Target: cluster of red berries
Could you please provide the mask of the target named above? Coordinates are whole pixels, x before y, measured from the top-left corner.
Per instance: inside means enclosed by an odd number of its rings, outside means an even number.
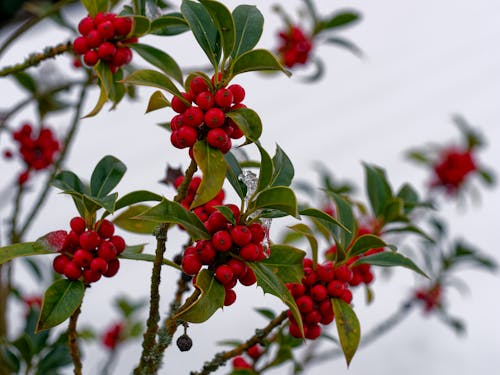
[[[82,278],[85,283],[88,284],[98,281],[102,276],[109,277],[113,276],[118,272],[120,264],[119,259],[116,257],[125,250],[126,245],[124,239],[120,236],[114,235],[114,224],[107,220],[102,220],[97,222],[93,229],[87,229],[85,221],[82,217],[74,217],[70,222],[71,231],[66,236],[61,250],[61,254],[54,258],[53,267],[56,272],[65,276],[71,280],[76,280]]]
[[[211,235],[211,240],[199,240],[192,246],[187,247],[184,251],[181,264],[184,273],[188,275],[196,275],[204,265],[214,272],[215,277],[224,287],[226,291],[224,305],[228,306],[234,303],[236,299],[236,294],[233,289],[238,281],[245,286],[253,285],[256,281],[255,273],[246,263],[246,261],[254,262],[266,259],[269,255],[269,248],[263,245],[267,232],[263,225],[257,222],[248,224],[240,223],[240,210],[235,204],[223,204],[224,194],[222,190],[215,198],[204,205],[197,207],[193,211],[204,224],[207,230]],[[187,196],[182,203],[185,207],[189,207],[202,180],[198,177],[194,177],[190,183],[188,189]],[[223,206],[231,210],[235,223],[231,223],[215,206]],[[183,175],[175,181],[174,186],[178,187],[182,181]],[[233,255],[236,255],[244,260],[238,259]]]
[[[431,185],[434,187],[443,187],[450,193],[455,193],[462,185],[469,174],[477,170],[477,167],[472,154],[471,150],[462,151],[454,147],[452,147],[444,151],[440,157],[439,160],[433,168],[434,170],[435,178]]]
[[[226,112],[246,107],[242,102],[245,97],[245,91],[242,86],[235,84],[225,87],[219,87],[214,77],[209,81],[201,76],[196,76],[190,82],[190,91],[182,94],[184,101],[177,97],[173,97],[171,104],[173,110],[178,113],[171,120],[170,124],[172,132],[170,139],[173,146],[180,149],[185,148],[190,148],[190,154],[192,158],[192,147],[197,140],[206,139],[209,145],[226,153],[232,148],[232,139],[240,139],[244,134],[235,122],[226,116]],[[218,81],[222,78],[222,74],[218,74]]]
[[[313,340],[320,336],[321,332],[321,328],[319,324],[328,325],[335,319],[331,302],[331,298],[339,298],[343,300],[347,303],[351,303],[353,296],[348,287],[353,275],[352,270],[346,265],[335,266],[333,262],[327,261],[322,264],[318,264],[314,267],[313,261],[306,257],[303,262],[304,272],[304,277],[301,283],[290,283],[286,285],[295,300],[302,317],[304,332],[304,337]],[[300,328],[290,310],[288,314],[290,322],[289,331],[292,336],[299,338],[303,337],[301,333]]]
[[[281,55],[283,63],[290,68],[297,64],[304,64],[307,62],[309,54],[313,47],[311,38],[310,40],[298,26],[292,26],[285,32],[280,32],[279,35],[281,42],[278,50]]]
[[[127,38],[132,29],[133,23],[132,18],[128,17],[120,17],[115,14],[101,12],[94,17],[88,16],[82,19],[77,27],[81,35],[74,40],[73,47],[75,54],[79,55],[83,55],[83,61],[88,66],[94,66],[101,60],[107,64],[113,73],[117,71],[122,66],[130,63],[132,56],[132,50],[126,45],[137,42],[137,38]]]
[[[21,173],[18,178],[18,184],[24,184],[29,178],[29,174],[30,170],[43,170],[53,164],[55,155],[60,150],[60,146],[51,129],[42,127],[36,135],[33,131],[32,124],[24,123],[21,128],[13,133],[13,137],[19,146],[19,152],[26,166],[26,170]],[[4,155],[8,160],[14,156],[11,150],[4,151]]]
[[[415,292],[415,298],[423,302],[424,306],[424,310],[427,314],[440,306],[441,301],[442,289],[440,284],[437,284],[429,289],[420,289]]]
[[[102,344],[106,347],[111,350],[114,350],[120,341],[122,332],[124,328],[123,324],[121,323],[115,323],[110,327],[106,330],[102,338]]]
[[[237,356],[233,358],[232,363],[233,369],[236,370],[252,369],[252,365],[242,356]],[[263,349],[262,348],[259,344],[256,344],[251,347],[247,349],[247,354],[251,359],[254,362],[258,360],[263,353]]]

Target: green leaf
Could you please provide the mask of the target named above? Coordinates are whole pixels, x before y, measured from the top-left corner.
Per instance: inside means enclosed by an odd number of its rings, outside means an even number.
[[[203,5],[189,0],[183,0],[181,7],[181,11],[198,43],[215,69],[218,65],[220,56],[220,47],[218,44],[218,34],[217,29],[212,20],[208,12]]]
[[[34,352],[33,344],[30,337],[25,333],[23,333],[20,337],[15,340],[12,344],[19,352],[26,363],[31,363],[31,362]]]
[[[311,248],[314,265],[318,263],[318,243],[314,235],[314,234],[308,226],[300,223],[287,227],[294,231],[301,234],[301,235],[305,236],[309,243]]]
[[[132,30],[131,35],[137,36],[141,36],[148,33],[150,29],[151,25],[149,20],[147,17],[139,15],[132,15],[133,21],[133,26]]]
[[[267,50],[263,49],[254,49],[244,53],[235,58],[232,65],[232,72],[234,76],[243,73],[253,71],[282,71],[286,75],[290,77],[291,73],[285,69],[273,54]]]
[[[96,14],[100,12],[104,12],[108,10],[109,4],[108,5],[108,0],[82,0],[82,4],[86,9],[90,16],[95,17]]]
[[[58,343],[51,348],[43,357],[38,364],[38,370],[36,375],[53,374],[60,373],[54,370],[67,366],[72,363],[72,359],[70,351],[68,345]]]
[[[283,283],[300,283],[304,275],[302,262],[306,254],[303,250],[287,245],[275,244],[270,246],[270,257],[263,260],[260,262],[272,270],[272,272],[278,276]]]
[[[43,301],[39,319],[36,330],[37,332],[54,327],[63,322],[71,316],[81,304],[84,294],[84,285],[82,281],[78,281],[65,279],[61,279],[56,281],[46,290]]]
[[[120,97],[120,84],[123,89],[123,84],[115,81],[115,76],[111,71],[108,65],[102,61],[98,61],[100,62],[95,66],[95,70],[99,78],[102,87],[105,89],[107,97],[115,103],[119,101]]]
[[[6,369],[11,371],[10,373],[18,374],[20,370],[20,361],[18,357],[10,350],[7,347],[7,345],[3,345],[1,346],[0,347],[0,357],[3,363],[3,364],[8,368]]]
[[[162,201],[163,197],[155,193],[149,191],[143,190],[137,190],[139,191],[134,191],[127,194],[123,196],[116,202],[115,209],[116,210],[138,203],[149,201]]]
[[[299,211],[300,215],[314,218],[319,220],[321,224],[331,231],[331,232],[335,237],[336,229],[340,228],[341,229],[349,234],[350,231],[346,226],[336,219],[330,215],[323,211],[315,208],[306,208]]]
[[[385,247],[394,247],[389,245],[388,245],[381,239],[379,237],[372,234],[367,234],[360,236],[356,239],[354,243],[348,252],[349,257],[354,257],[352,256],[360,255],[371,249]]]
[[[201,294],[196,301],[185,309],[176,314],[174,318],[193,323],[201,323],[209,319],[218,309],[223,307],[225,296],[225,289],[215,278],[212,272],[204,269],[197,274],[195,288],[201,291]]]
[[[260,11],[253,5],[238,5],[233,11],[233,16],[236,32],[236,36],[235,47],[232,53],[233,59],[248,51],[253,49],[260,39],[263,30],[264,18]]]
[[[226,59],[231,55],[235,46],[235,41],[236,35],[235,30],[235,26],[232,14],[225,5],[217,1],[211,0],[200,0],[200,3],[203,5],[210,15],[216,27],[219,34],[222,46],[222,50]]]
[[[385,206],[388,200],[392,197],[392,193],[391,188],[386,178],[385,174],[383,170],[377,167],[366,164],[363,164],[365,171],[365,181],[367,193],[375,217],[379,217],[382,213]]]
[[[183,206],[176,202],[164,199],[161,203],[155,206],[138,216],[136,218],[152,221],[159,223],[173,223],[182,225],[194,240],[209,239],[210,237],[204,225],[194,213],[184,208]]]
[[[224,155],[227,165],[226,177],[242,201],[246,197],[247,191],[247,187],[239,178],[243,173],[239,163],[231,151],[229,151]]]
[[[123,212],[113,220],[113,223],[122,229],[133,233],[146,234],[152,234],[155,228],[159,224],[150,221],[137,219],[136,217],[150,209],[151,207],[144,205],[136,205],[134,206],[130,206]]]
[[[258,182],[256,192],[259,192],[270,186],[273,174],[274,174],[273,161],[270,156],[267,152],[260,144],[256,144],[259,150],[261,157]]]
[[[344,38],[338,37],[329,37],[324,40],[325,44],[326,43],[341,47],[347,50],[359,58],[363,58],[364,54],[361,48],[359,47],[354,43]]]
[[[37,85],[35,80],[28,74],[28,73],[20,71],[22,72],[17,72],[12,75],[13,78],[23,87],[32,94],[36,93],[37,89]]]
[[[419,235],[424,238],[428,241],[432,243],[435,243],[436,241],[419,228],[415,226],[411,225],[408,225],[400,227],[392,228],[385,230],[384,229],[384,234],[389,233],[413,233]]]
[[[238,126],[244,134],[249,141],[253,142],[257,141],[260,137],[262,133],[262,123],[260,118],[256,112],[251,109],[247,108],[242,108],[232,111],[226,112],[226,116],[233,120]]]
[[[176,35],[190,30],[186,21],[183,17],[181,13],[174,12],[169,14],[164,15],[155,19],[151,23],[151,27],[150,32],[156,35],[171,36]]]
[[[360,14],[356,12],[352,11],[340,11],[332,15],[329,19],[320,21],[318,25],[316,26],[317,32],[327,29],[333,29],[342,27],[349,26],[360,19]]]
[[[76,174],[70,171],[62,171],[56,175],[52,183],[53,186],[60,189],[65,192],[74,192],[82,194],[88,193],[89,191],[87,187],[80,179]]]
[[[255,311],[261,315],[269,320],[271,320],[275,318],[276,316],[275,312],[267,308],[254,308]]]
[[[96,166],[92,174],[90,184],[90,192],[92,197],[102,198],[108,195],[119,183],[126,171],[126,166],[119,160],[111,155],[107,155],[100,160]]]
[[[335,203],[337,210],[337,215],[339,220],[349,231],[341,230],[337,230],[337,237],[339,241],[337,248],[340,243],[343,252],[349,245],[357,232],[357,224],[353,212],[352,208],[349,202],[339,195],[330,191],[327,191],[327,194],[331,196]]]
[[[92,117],[98,114],[101,110],[106,102],[107,102],[108,98],[106,91],[106,90],[102,84],[100,86],[99,84],[100,90],[100,95],[97,102],[92,110],[86,115],[82,118],[87,118]]]
[[[84,195],[83,198],[83,203],[87,209],[90,214],[96,211],[100,208],[104,208],[108,212],[113,213],[115,210],[115,205],[118,197],[118,193],[114,193],[101,198]]]
[[[19,243],[6,246],[0,248],[0,264],[3,264],[15,258],[34,255],[49,254],[53,253],[52,251],[45,249],[39,248],[35,246],[35,242],[28,242],[26,243]]]
[[[404,202],[402,198],[396,197],[392,197],[387,200],[382,212],[380,216],[384,225],[388,223],[395,222],[408,222],[408,219],[405,214],[404,209]]]
[[[169,55],[161,50],[146,44],[134,43],[135,44],[130,44],[130,48],[137,52],[141,57],[173,78],[182,85],[183,80],[182,76],[182,72],[176,61]]]
[[[234,215],[234,214],[230,208],[226,206],[214,206],[225,218],[228,222],[234,225],[236,225],[236,221]]]
[[[129,84],[147,86],[159,88],[167,91],[176,96],[183,101],[185,100],[181,93],[169,77],[164,74],[157,71],[151,70],[139,70],[132,73],[124,79],[124,82]]]
[[[289,158],[283,150],[276,144],[276,152],[272,160],[274,168],[272,179],[272,186],[290,186],[294,176],[294,168],[292,163]]]
[[[342,349],[348,366],[350,363],[358,347],[360,340],[360,327],[359,320],[349,304],[348,304],[341,299],[333,298],[331,300],[335,317],[336,325]]]
[[[266,189],[259,193],[255,199],[255,201],[251,202],[252,208],[259,209],[273,209],[281,211],[294,217],[298,217],[297,205],[297,201],[294,192],[290,188],[281,186],[277,186]]]
[[[207,140],[195,142],[193,152],[196,163],[203,173],[202,181],[198,188],[197,193],[191,206],[192,209],[206,203],[215,197],[221,190],[225,179],[227,164],[221,151],[210,147],[206,141]]]
[[[171,105],[170,101],[164,96],[162,92],[158,90],[153,93],[150,98],[148,104],[146,111],[146,113],[147,113],[160,109],[168,107],[172,106]]]
[[[155,255],[151,254],[143,254],[139,252],[134,252],[129,249],[131,247],[127,247],[126,251],[125,251],[118,256],[118,257],[122,259],[135,260],[151,262],[155,262]],[[167,265],[180,271],[182,270],[180,266],[173,262],[167,259],[163,258],[162,263],[162,264]]]
[[[492,171],[487,170],[483,168],[483,169],[478,170],[478,172],[479,176],[486,185],[490,186],[494,186],[496,180],[494,175]]]
[[[410,259],[406,257],[399,253],[388,251],[383,252],[363,257],[357,260],[353,265],[354,266],[361,264],[369,264],[378,266],[387,267],[399,266],[410,269],[423,276],[427,278],[429,277]]]

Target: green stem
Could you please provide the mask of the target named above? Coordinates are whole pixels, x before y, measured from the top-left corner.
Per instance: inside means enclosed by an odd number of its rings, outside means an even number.
[[[82,375],[82,364],[80,356],[79,348],[78,343],[78,335],[76,330],[77,322],[79,315],[81,311],[81,304],[75,312],[71,315],[69,323],[68,332],[68,344],[70,351],[74,367],[74,375]]]
[[[273,329],[281,325],[287,318],[287,311],[283,311],[282,313],[272,320],[269,323],[266,327],[260,330],[256,330],[256,334],[246,341],[233,349],[228,351],[217,353],[212,360],[205,363],[201,371],[197,372],[191,372],[191,375],[206,375],[215,371],[226,362],[233,357],[240,355],[254,345],[260,343],[271,333]]]
[[[39,64],[43,61],[50,58],[54,58],[58,55],[65,53],[72,50],[72,41],[67,41],[67,42],[59,44],[53,47],[46,47],[42,53],[35,53],[30,55],[26,58],[24,62],[14,65],[5,67],[0,70],[0,77],[2,77],[19,72],[25,70],[30,67],[35,66]]]

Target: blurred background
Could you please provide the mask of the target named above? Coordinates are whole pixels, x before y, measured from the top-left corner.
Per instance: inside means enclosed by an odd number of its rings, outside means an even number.
[[[484,0],[472,2],[440,1],[401,2],[394,0],[383,0],[373,3],[316,0],[317,9],[324,14],[347,8],[362,12],[363,18],[360,23],[339,33],[358,45],[365,54],[361,59],[340,48],[324,45],[315,47],[314,54],[323,60],[326,69],[322,80],[307,85],[301,79],[311,74],[312,68],[297,69],[291,78],[250,73],[234,80],[246,88],[245,103],[260,114],[264,127],[262,143],[271,154],[277,142],[294,162],[296,178],[319,184],[313,162],[322,161],[339,179],[348,179],[363,186],[363,160],[384,167],[394,188],[408,181],[425,191],[429,180],[429,173],[403,159],[405,150],[431,142],[451,144],[460,138],[451,116],[459,113],[485,135],[487,146],[479,155],[480,161],[498,170],[500,135],[500,52],[497,46],[500,39],[500,3]],[[452,313],[466,322],[466,334],[459,336],[436,319],[417,310],[393,330],[357,353],[348,371],[342,357],[309,368],[306,374],[347,373],[353,375],[370,373],[451,374],[493,373],[499,367],[500,327],[499,276],[468,269],[458,276],[469,286],[466,294],[450,288],[444,295]],[[155,124],[170,120],[172,112],[164,110],[144,115],[148,97],[154,89],[140,88],[140,99],[134,102],[122,102],[115,111],[103,110],[97,117],[83,120],[65,167],[82,176],[90,176],[93,167],[104,155],[113,154],[129,167],[117,190],[121,194],[138,189],[148,189],[172,198],[174,191],[157,182],[164,176],[166,165],[187,168],[187,152],[171,148],[168,133]],[[250,337],[256,328],[265,326],[266,321],[253,311],[254,307],[270,306],[279,313],[285,307],[272,296],[264,296],[260,288],[239,288],[237,303],[217,313],[204,325],[190,325],[189,333],[195,343],[191,351],[182,354],[173,346],[166,353],[162,374],[185,374],[201,368],[203,363],[223,348],[215,344],[220,340]],[[500,262],[496,236],[499,225],[500,193],[496,189],[482,189],[479,199],[467,199],[459,203],[443,198],[439,199],[443,217],[449,221],[452,237],[460,237]],[[119,294],[138,299],[148,296],[151,264],[123,260],[119,275],[96,284],[86,294],[79,323],[103,332],[118,316],[110,301]],[[408,270],[396,270],[389,275],[378,273],[374,285],[375,301],[367,306],[362,290],[354,294],[354,305],[362,326],[362,334],[393,312],[414,290],[417,277]],[[41,22],[0,57],[0,67],[20,62],[30,53],[72,38],[71,34],[49,22]],[[69,198],[54,191],[27,237],[34,240],[48,231],[67,228],[69,219],[77,214]],[[140,41],[162,48],[186,68],[204,66],[209,62],[188,33],[172,38],[147,37]],[[265,17],[264,33],[259,46],[272,49],[278,45],[277,32],[284,24],[271,10],[272,2],[262,1],[234,1],[227,5],[232,8],[241,3],[256,4]],[[73,69],[70,57],[62,56],[29,72],[56,82],[63,76],[81,77],[81,72]],[[114,374],[129,374],[139,358],[140,342],[125,344],[115,363]],[[101,346],[88,344],[85,348],[84,374],[96,374],[106,357]],[[0,108],[8,108],[22,99],[23,95],[12,79],[1,78]],[[167,313],[177,274],[165,268],[162,277],[162,312]],[[16,269],[16,279],[30,296],[43,290],[20,264]],[[20,167],[1,160],[2,190]],[[62,134],[70,119],[65,114],[52,116],[45,122]],[[169,235],[167,254],[174,255],[185,240],[180,231]],[[122,233],[130,244],[149,243],[146,252],[154,252],[153,238]],[[23,306],[14,306],[10,312],[13,331],[21,324]],[[286,1],[281,4],[294,19],[304,3],[299,1]],[[0,212],[2,220],[10,214],[9,189],[3,191]],[[31,109],[10,120],[16,127],[26,120],[35,121],[35,111]],[[273,220],[271,238],[278,238],[287,224],[286,220]],[[77,5],[65,15],[76,24],[85,14]],[[86,113],[92,109],[98,94],[97,88],[85,103]],[[1,28],[0,43],[15,29],[10,25]],[[273,373],[288,374],[290,369],[283,367]],[[133,63],[146,66],[136,55]],[[216,374],[230,372],[228,365]],[[2,135],[2,146],[11,141]],[[251,145],[248,154],[257,155]],[[63,68],[57,72],[50,64]]]

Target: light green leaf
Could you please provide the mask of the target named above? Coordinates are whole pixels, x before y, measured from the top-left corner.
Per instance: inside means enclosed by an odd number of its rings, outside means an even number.
[[[183,83],[182,72],[176,61],[169,55],[163,51],[149,45],[137,43],[133,44],[130,44],[130,48],[137,52],[140,56],[153,65],[158,68],[181,84]]]
[[[335,317],[336,325],[342,349],[348,366],[350,363],[358,347],[361,337],[359,320],[349,304],[348,304],[341,299],[333,298],[331,300]]]
[[[303,236],[305,236],[309,243],[311,248],[314,265],[318,263],[318,243],[314,235],[314,234],[308,226],[304,224],[300,223],[287,227],[294,231],[301,234]]]
[[[304,275],[302,262],[306,254],[303,250],[288,245],[276,244],[270,246],[270,257],[263,260],[260,262],[272,270],[272,272],[278,276],[283,283],[300,283]]]
[[[294,191],[287,187],[277,186],[266,189],[259,193],[255,199],[251,204],[252,208],[259,209],[272,209],[281,211],[294,217],[298,217],[297,202]]]
[[[114,224],[122,229],[133,233],[146,234],[152,234],[155,228],[159,224],[146,220],[141,220],[136,217],[150,209],[151,207],[144,205],[137,205],[133,206],[130,206],[113,220]]]
[[[132,30],[131,35],[137,36],[141,36],[146,34],[149,32],[151,25],[149,20],[147,17],[140,15],[132,15],[133,21],[133,26]]]
[[[153,93],[150,98],[148,104],[146,111],[146,113],[147,113],[160,109],[168,107],[172,106],[171,105],[170,101],[164,96],[162,92],[158,90]]]

